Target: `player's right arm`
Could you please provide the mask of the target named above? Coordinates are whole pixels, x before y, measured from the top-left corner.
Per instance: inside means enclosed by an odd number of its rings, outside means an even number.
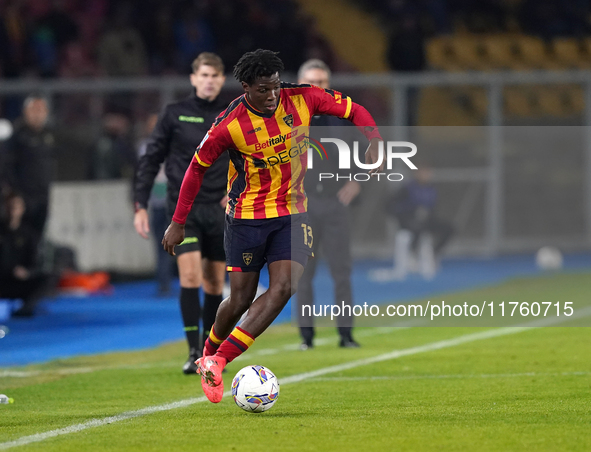
[[[361,133],[365,135],[369,142],[369,145],[365,154],[365,163],[370,164],[377,163],[379,159],[379,144],[383,141],[375,122],[370,113],[362,106],[354,102],[347,96],[343,96],[340,92],[328,89],[326,90],[312,85],[305,89],[304,93],[307,102],[314,114],[321,114],[330,115],[346,119],[353,123]],[[380,166],[369,171],[370,175],[376,173],[383,169],[384,164],[383,159]]]
[[[149,218],[147,208],[150,195],[156,177],[162,164],[168,155],[169,151],[170,141],[172,134],[172,125],[170,119],[169,108],[167,107],[160,116],[146,146],[146,151],[140,158],[135,175],[134,184],[134,204],[135,208],[134,225],[137,233],[144,238],[148,239],[149,227]]]
[[[183,179],[176,208],[171,223],[165,233],[162,243],[164,248],[169,254],[174,255],[174,247],[179,244],[184,240],[184,225],[203,181],[203,177],[205,172],[223,152],[232,146],[231,138],[225,126],[221,125],[214,125],[206,135],[197,149]]]

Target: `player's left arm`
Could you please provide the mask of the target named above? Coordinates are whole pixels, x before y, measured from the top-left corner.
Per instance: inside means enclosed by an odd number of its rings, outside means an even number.
[[[362,106],[352,101],[350,97],[346,96],[339,92],[334,90],[326,90],[313,86],[306,90],[313,110],[313,114],[322,114],[335,116],[346,119],[353,123],[366,137],[369,141],[369,145],[365,155],[365,163],[370,164],[378,162],[379,158],[379,143],[383,140],[380,134],[374,119],[368,111]],[[370,171],[370,174],[376,173],[383,170],[384,162],[380,166]]]

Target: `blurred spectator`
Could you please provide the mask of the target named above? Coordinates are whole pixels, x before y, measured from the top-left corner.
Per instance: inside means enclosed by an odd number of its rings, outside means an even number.
[[[5,6],[0,5],[0,76],[5,77],[16,77],[24,70],[27,59],[27,47],[28,43],[27,26],[22,9],[22,3],[15,0],[6,2]]]
[[[174,49],[174,16],[173,9],[171,4],[160,4],[156,3],[155,10],[150,9],[148,14],[140,21],[140,31],[144,40],[149,58],[149,66],[150,72],[158,74],[170,71],[174,67],[175,57],[171,49]],[[185,66],[183,72],[187,71]]]
[[[38,1],[6,0],[0,3],[0,75],[15,77],[30,74],[51,77],[65,73],[70,77],[89,75],[88,67],[101,67],[104,74],[111,76],[142,75],[147,74],[184,73],[195,54],[204,51],[217,51],[225,61],[234,62],[245,52],[258,47],[270,47],[281,52],[289,70],[295,72],[306,56],[314,56],[333,59],[335,54],[310,19],[302,15],[298,2],[294,0],[273,1],[265,0],[227,0],[220,2],[205,0],[198,2],[182,1],[165,3],[154,0],[139,1],[135,0],[91,0],[83,1],[51,0]],[[80,55],[92,55],[91,65],[84,64],[84,70],[77,71],[71,59],[80,60]],[[437,3],[444,0],[424,0]],[[274,39],[277,35],[283,36],[280,40]],[[316,35],[315,39],[307,39],[311,35]]]
[[[480,0],[477,2],[470,0],[451,0],[450,3],[456,15],[467,30],[473,33],[486,33],[504,31],[506,30],[506,6],[502,0]]]
[[[524,31],[531,34],[539,36],[545,39],[551,39],[557,36],[579,36],[590,32],[589,24],[590,4],[585,0],[573,0],[569,1],[555,0],[524,0],[520,7],[519,15],[520,23]]]
[[[174,26],[174,33],[177,55],[177,62],[176,67],[177,71],[184,72],[190,67],[195,55],[205,52],[211,52],[215,50],[214,39],[208,24],[204,18],[202,11],[195,7],[178,18]]]
[[[49,188],[55,172],[55,145],[54,132],[47,127],[49,113],[48,102],[42,95],[33,94],[25,99],[23,110],[23,117],[16,121],[13,134],[0,151],[0,180],[7,182],[13,190],[19,193],[24,199],[26,210],[23,221],[34,230],[37,235],[37,240],[41,239],[47,218],[49,199]]]
[[[170,293],[170,285],[172,277],[173,267],[174,260],[164,249],[161,243],[162,238],[169,223],[167,212],[167,202],[166,198],[167,180],[164,169],[164,165],[162,164],[154,182],[149,202],[149,207],[150,211],[149,215],[151,228],[157,256],[157,267],[158,295],[166,295]],[[143,133],[143,137],[138,146],[138,159],[145,154],[153,130],[158,120],[158,114],[151,114],[146,121],[145,129]]]
[[[13,314],[19,316],[33,316],[35,305],[44,293],[49,278],[40,272],[36,262],[38,242],[39,237],[36,231],[24,224],[22,220],[26,209],[24,200],[13,191],[4,189],[0,195],[0,256],[0,298],[19,299],[23,300],[23,306]]]
[[[39,20],[39,25],[47,29],[51,34],[59,50],[68,43],[76,40],[79,36],[79,31],[78,26],[71,14],[66,11],[66,0],[52,0],[52,9]]]
[[[32,44],[35,63],[40,76],[45,77],[53,77],[56,75],[58,66],[58,49],[56,41],[51,29],[43,24],[39,24],[35,29],[32,36]]]
[[[137,29],[133,28],[130,23],[131,6],[127,3],[119,3],[115,11],[114,16],[107,30],[102,37],[97,47],[100,65],[105,74],[111,76],[137,76],[146,74],[147,70],[147,57],[145,47],[140,34]]]
[[[59,75],[62,77],[67,77],[69,78],[95,76],[98,72],[96,66],[88,54],[87,50],[81,42],[75,41],[67,44],[63,50],[61,64],[60,62]]]
[[[436,216],[437,190],[432,183],[432,170],[424,165],[418,165],[418,169],[415,173],[415,178],[398,191],[392,200],[390,213],[398,220],[400,229],[409,231],[413,234],[412,249],[416,251],[421,235],[427,233],[432,235],[434,239],[434,251],[437,256],[453,234],[453,229],[451,225]]]
[[[409,14],[402,17],[398,24],[391,31],[388,45],[387,56],[388,62],[390,69],[397,71],[421,71],[426,67],[424,36],[418,16]]]
[[[90,153],[90,159],[88,173],[89,178],[95,180],[111,180],[125,178],[131,179],[133,175],[136,159],[135,152],[131,143],[130,134],[131,125],[128,117],[120,113],[107,113],[103,119],[103,130],[102,134],[98,139]]]

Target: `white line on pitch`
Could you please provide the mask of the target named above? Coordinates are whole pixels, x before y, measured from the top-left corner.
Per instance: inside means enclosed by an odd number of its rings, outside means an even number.
[[[332,373],[343,371],[358,367],[426,352],[439,350],[476,341],[514,334],[535,328],[563,322],[591,315],[591,307],[588,307],[567,318],[549,319],[531,322],[521,327],[507,327],[483,331],[406,349],[398,350],[368,358],[353,361],[291,376],[281,379],[281,385],[290,384]],[[42,441],[47,439],[117,422],[159,412],[185,407],[207,401],[206,397],[198,397],[179,401],[163,405],[153,406],[137,410],[125,412],[118,415],[97,419],[59,429],[22,437],[12,441],[0,443],[0,451],[15,447]],[[228,397],[232,391],[226,391],[223,396]]]

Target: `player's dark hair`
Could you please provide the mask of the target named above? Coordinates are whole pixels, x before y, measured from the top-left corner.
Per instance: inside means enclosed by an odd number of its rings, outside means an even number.
[[[259,49],[255,51],[245,53],[234,67],[233,74],[238,81],[247,83],[249,86],[257,79],[263,77],[268,77],[278,72],[281,73],[284,68],[282,60],[276,55],[279,53],[268,50]]]

